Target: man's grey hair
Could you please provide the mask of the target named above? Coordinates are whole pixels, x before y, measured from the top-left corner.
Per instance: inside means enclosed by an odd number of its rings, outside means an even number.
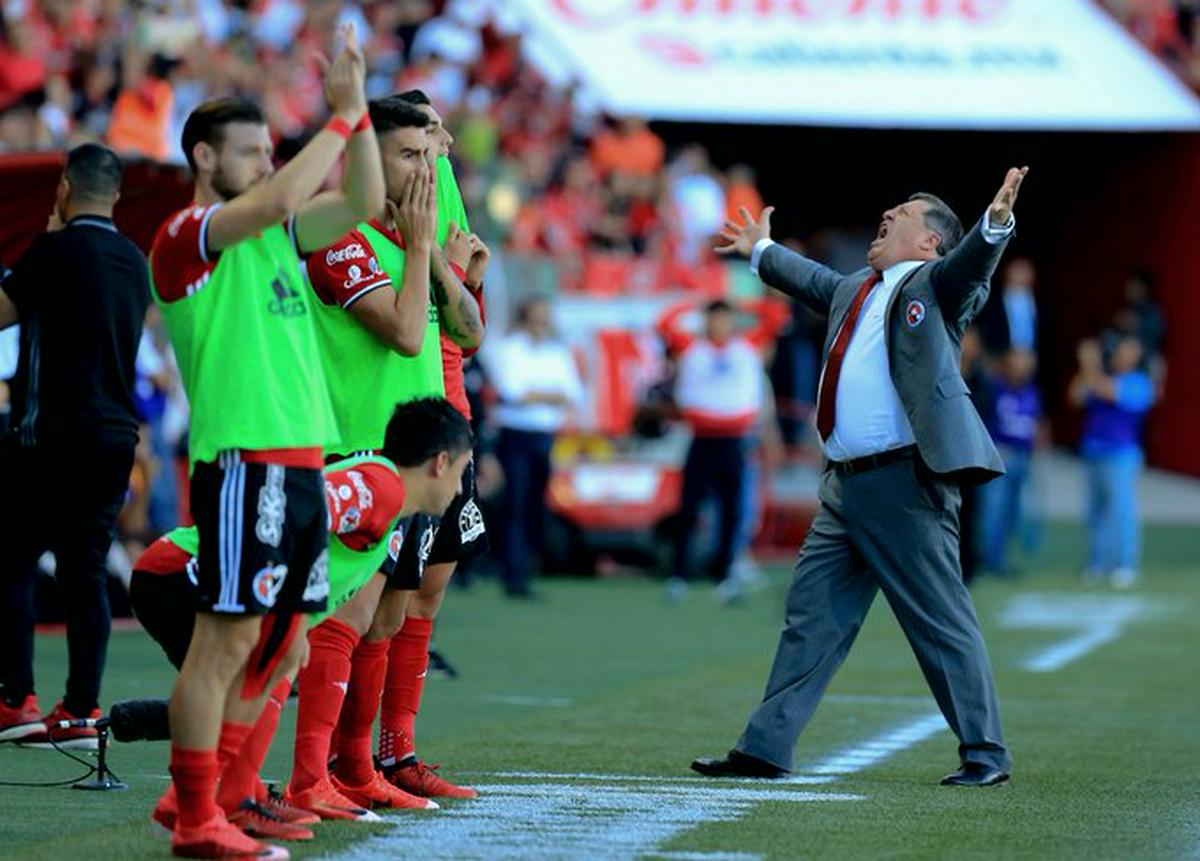
[[[930,193],[919,192],[909,196],[909,201],[924,201],[929,205],[924,215],[924,222],[927,228],[937,233],[940,238],[936,251],[939,256],[945,256],[957,246],[963,237],[963,229],[961,221],[951,208],[940,198]]]

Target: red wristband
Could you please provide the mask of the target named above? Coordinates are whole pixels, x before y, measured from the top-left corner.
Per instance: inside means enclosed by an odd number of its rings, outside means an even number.
[[[466,274],[466,270],[454,262],[447,261],[451,269],[460,282],[465,282]]]
[[[352,132],[356,134],[367,130],[372,127],[369,111],[364,111],[364,112],[355,126],[354,127]]]
[[[348,122],[338,116],[328,121],[323,130],[331,131],[341,137],[344,141],[348,141],[352,134],[352,129]]]

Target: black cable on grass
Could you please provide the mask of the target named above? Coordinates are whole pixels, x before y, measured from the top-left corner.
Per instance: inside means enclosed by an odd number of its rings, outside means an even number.
[[[0,781],[0,786],[39,788],[51,788],[72,785],[87,779],[98,772],[98,766],[87,761],[60,747],[53,739],[48,737],[49,741],[54,750],[74,761],[87,767],[88,771],[79,776],[67,780],[48,782],[30,782]],[[119,778],[109,767],[108,772],[116,781],[120,782]]]

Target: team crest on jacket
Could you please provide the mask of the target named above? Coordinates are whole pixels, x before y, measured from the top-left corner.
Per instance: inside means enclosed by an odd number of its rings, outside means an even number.
[[[910,328],[914,328],[921,324],[924,320],[926,315],[926,307],[922,301],[914,299],[908,302],[905,312],[905,319],[907,324]]]
[[[388,553],[392,561],[397,561],[399,557],[403,544],[404,536],[403,528],[398,526],[391,534],[389,540]]]

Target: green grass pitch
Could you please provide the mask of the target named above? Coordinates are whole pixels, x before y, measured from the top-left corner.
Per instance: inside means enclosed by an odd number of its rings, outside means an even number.
[[[780,785],[691,779],[689,760],[726,751],[761,693],[780,623],[787,569],[772,569],[769,587],[738,608],[720,607],[702,585],[679,606],[664,605],[659,583],[647,580],[547,580],[543,604],[505,603],[490,582],[449,595],[436,640],[463,673],[458,680],[430,679],[418,728],[423,759],[445,763],[444,774],[481,787],[480,800],[445,803],[439,812],[386,814],[384,825],[322,824],[313,843],[290,845],[294,858],[646,858],[1179,859],[1200,857],[1200,533],[1184,526],[1148,528],[1144,580],[1130,593],[1081,585],[1073,570],[1083,551],[1079,527],[1054,525],[1041,564],[1018,580],[981,582],[974,593],[991,651],[1015,765],[1011,784],[988,790],[943,789],[936,781],[956,765],[955,740],[946,728],[918,732],[910,744],[894,733],[937,711],[902,635],[882,598],[797,750],[796,774],[817,780]],[[150,825],[148,811],[165,786],[167,744],[113,745],[110,763],[130,787],[126,792],[86,793],[66,788],[0,788],[0,857],[16,859],[131,859],[167,857],[170,846]],[[104,701],[167,694],[172,670],[148,638],[140,632],[113,634]],[[0,745],[0,781],[44,781],[69,778],[81,768],[58,754]],[[37,670],[44,707],[54,703],[65,674],[66,639],[42,636],[37,642]],[[264,774],[284,781],[290,764],[294,703],[289,706]],[[828,767],[838,754],[849,767]],[[1030,669],[1038,658],[1054,666]]]

